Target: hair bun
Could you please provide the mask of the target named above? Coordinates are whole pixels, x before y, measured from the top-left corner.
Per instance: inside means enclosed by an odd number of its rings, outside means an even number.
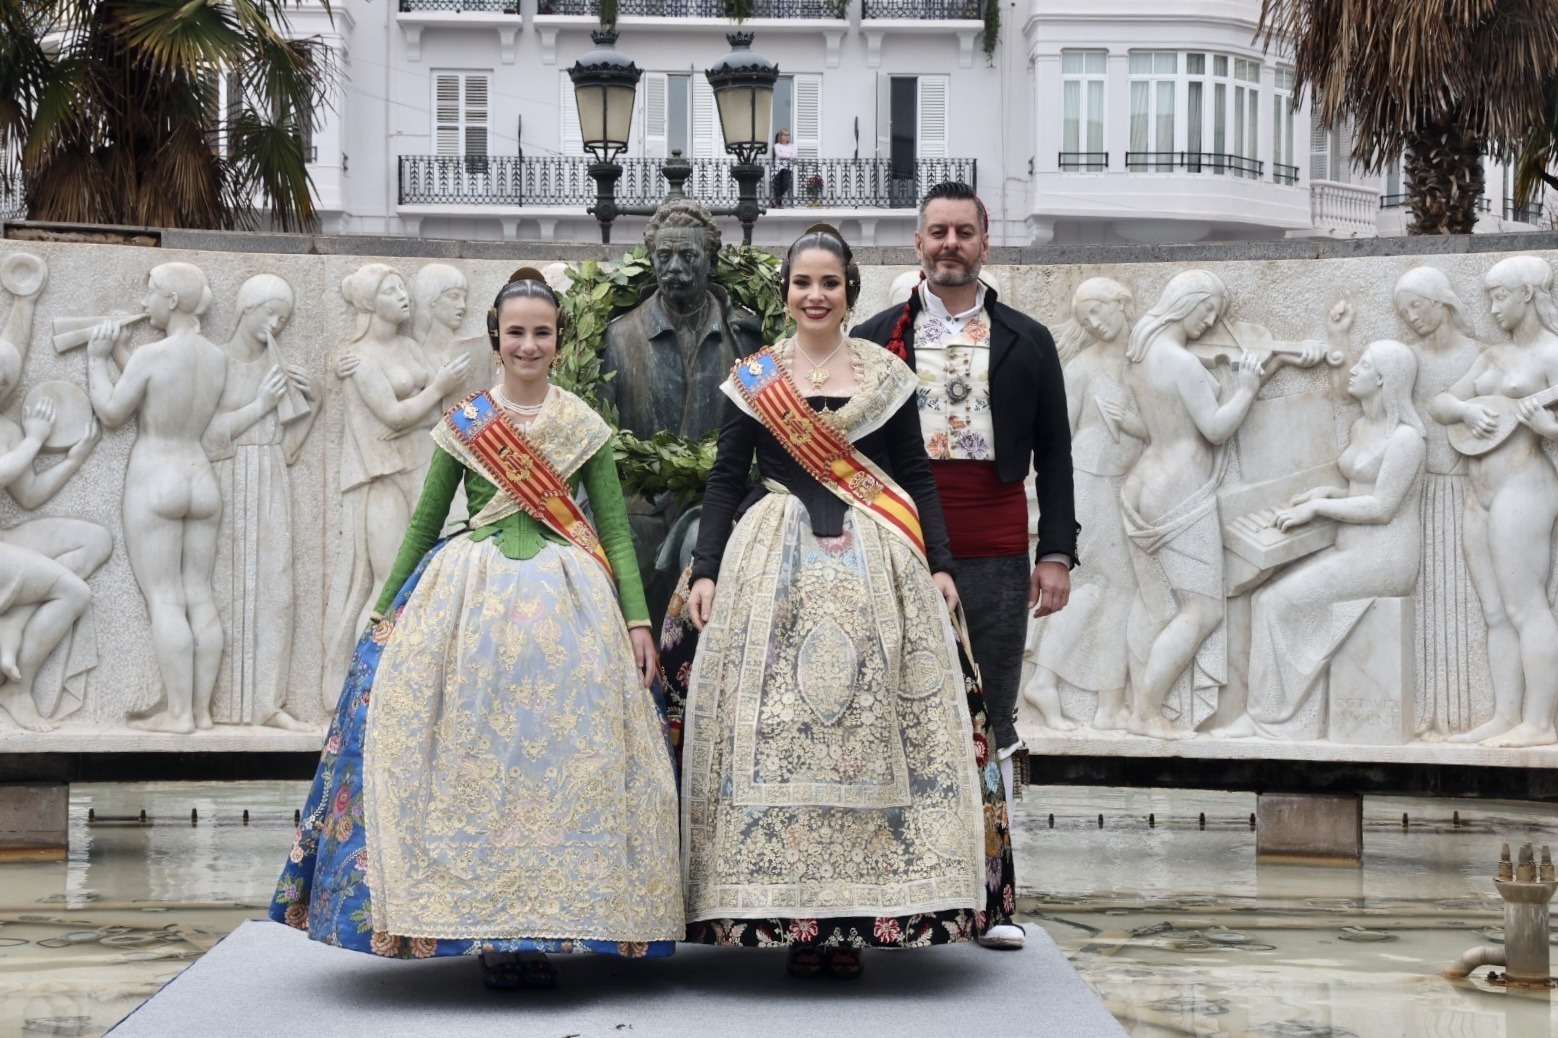
[[[512,283],[518,281],[537,281],[550,286],[541,272],[532,266],[525,266],[514,271],[508,278],[506,283]]]
[[[813,234],[825,234],[837,240],[843,248],[846,266],[854,259],[852,249],[840,231],[834,226],[825,222],[819,222],[811,225],[803,232],[803,236]]]

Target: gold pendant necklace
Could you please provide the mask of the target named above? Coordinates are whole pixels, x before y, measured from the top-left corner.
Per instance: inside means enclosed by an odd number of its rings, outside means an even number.
[[[804,376],[814,388],[819,390],[831,379],[831,373],[826,369],[826,365],[835,357],[849,340],[842,337],[839,344],[825,357],[818,361],[808,355],[796,344],[796,352],[806,359],[813,368]]]

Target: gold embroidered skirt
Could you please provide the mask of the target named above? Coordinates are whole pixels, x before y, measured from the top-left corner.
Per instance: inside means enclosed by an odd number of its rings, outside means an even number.
[[[765,917],[893,916],[984,906],[983,816],[965,692],[946,609],[925,565],[908,546],[854,511],[847,515],[841,537],[818,539],[799,499],[777,493],[760,500],[735,527],[722,564],[713,616],[700,641],[689,683],[683,762],[684,877],[689,920]]]
[[[613,585],[597,562],[575,547],[549,544],[532,560],[509,560],[490,541],[477,543],[462,535],[438,553],[407,603],[380,662],[369,707],[364,756],[365,819],[374,929],[411,937],[544,937],[636,942],[681,939],[683,928],[674,776],[653,698],[639,681]]]

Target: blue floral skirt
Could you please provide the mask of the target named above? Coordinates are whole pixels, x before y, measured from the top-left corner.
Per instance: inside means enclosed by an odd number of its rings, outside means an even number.
[[[357,645],[288,861],[281,873],[269,911],[270,918],[308,932],[311,939],[352,950],[397,958],[418,958],[498,952],[594,952],[637,957],[670,955],[676,944],[671,940],[636,942],[585,939],[529,938],[459,938],[409,937],[375,930],[368,876],[367,828],[365,822],[363,748],[372,688],[379,662],[402,610],[433,561],[451,542],[446,540],[429,551],[398,593],[389,620],[364,633]]]

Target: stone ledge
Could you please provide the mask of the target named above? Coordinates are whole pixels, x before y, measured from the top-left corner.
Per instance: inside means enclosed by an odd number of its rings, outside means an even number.
[[[1419,742],[1396,746],[1343,744],[1321,741],[1299,742],[1275,742],[1258,738],[1222,739],[1203,735],[1180,741],[1166,741],[1119,732],[1093,731],[1086,734],[1055,733],[1036,725],[1019,724],[1019,731],[1031,754],[1041,757],[1116,757],[1126,759],[1155,759],[1174,758],[1210,761],[1269,761],[1276,759],[1319,763],[1433,765],[1462,767],[1558,769],[1558,745],[1521,749],[1493,749],[1477,745]]]
[[[293,732],[269,728],[219,725],[211,729],[188,735],[152,733],[122,728],[72,728],[45,733],[36,733],[13,730],[0,731],[0,754],[163,753],[192,754],[245,752],[320,752],[326,732]]]

